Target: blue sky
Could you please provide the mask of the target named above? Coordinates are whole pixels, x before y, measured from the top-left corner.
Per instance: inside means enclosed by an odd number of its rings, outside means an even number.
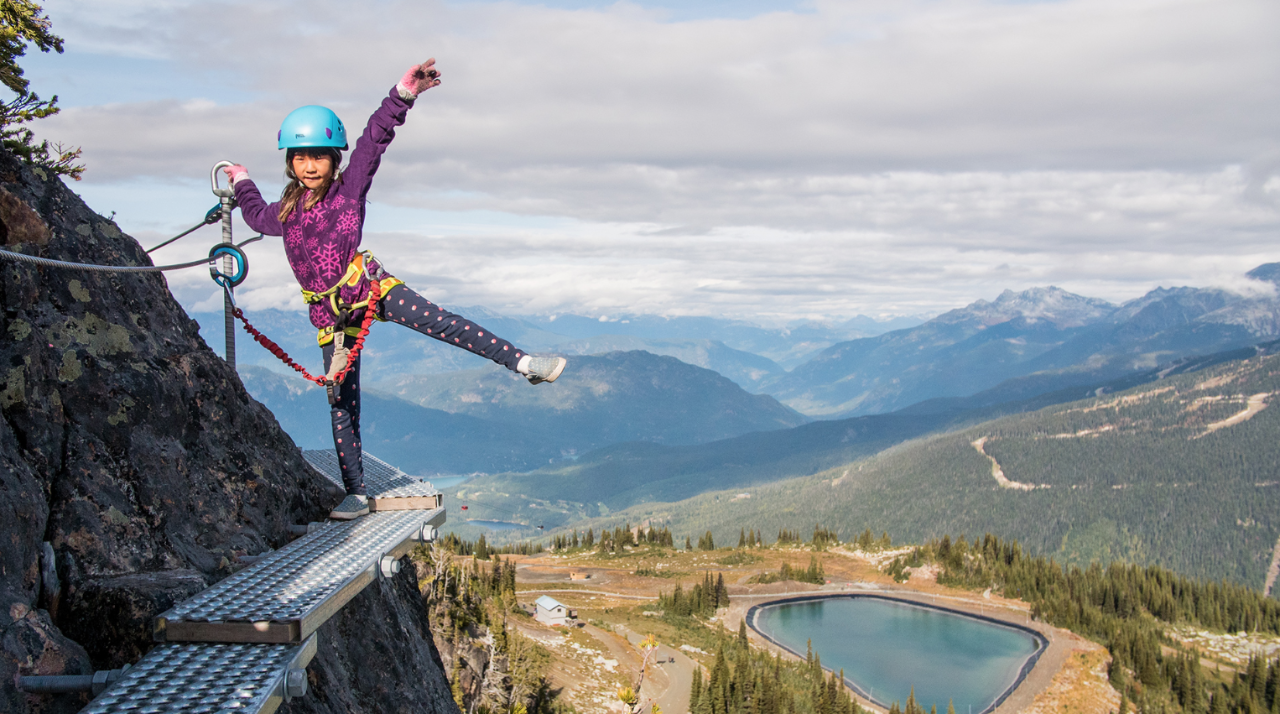
[[[41,96],[58,94],[66,111],[38,126],[40,135],[82,146],[89,171],[74,188],[147,246],[195,222],[211,204],[207,169],[223,157],[243,163],[268,194],[283,185],[273,139],[281,117],[299,104],[326,103],[356,129],[408,65],[436,55],[445,82],[420,100],[387,154],[371,196],[366,242],[402,276],[445,305],[482,305],[508,312],[648,313],[722,315],[758,321],[937,312],[1013,289],[1049,284],[1119,302],[1161,285],[1221,285],[1249,290],[1238,276],[1258,263],[1280,259],[1280,48],[1268,32],[1280,24],[1280,6],[1272,0],[1065,0],[1044,3],[924,0],[774,2],[512,3],[384,0],[359,6],[330,1],[198,3],[185,0],[62,1],[47,8],[67,53],[27,58],[28,75]],[[240,299],[250,307],[301,308],[279,245],[265,241],[254,246],[254,269]],[[194,275],[172,277],[171,287],[190,308],[214,304],[212,285]],[[202,254],[213,234],[166,250],[165,260]]]

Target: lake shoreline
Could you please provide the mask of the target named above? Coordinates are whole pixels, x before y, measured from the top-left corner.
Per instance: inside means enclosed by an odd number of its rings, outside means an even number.
[[[748,615],[761,606],[774,605],[789,601],[800,601],[845,596],[869,596],[944,611],[1026,631],[1047,644],[1038,650],[1031,665],[1019,674],[1018,680],[999,698],[990,710],[997,714],[1012,714],[1032,706],[1036,696],[1047,689],[1081,639],[1072,633],[1029,618],[1029,610],[993,601],[923,592],[906,588],[893,588],[870,582],[850,582],[817,587],[798,584],[801,589],[787,592],[762,594],[732,594],[729,612],[722,618],[726,625],[736,625],[739,620],[746,619],[752,637],[760,644],[787,657],[803,662],[805,656],[776,643],[767,635],[755,628]],[[861,704],[872,711],[883,712],[888,708],[871,699],[851,682],[847,682]]]
[[[915,600],[872,592],[845,592],[824,592],[773,599],[752,605],[744,616],[749,628],[775,646],[787,651],[799,659],[800,653],[773,637],[758,625],[758,617],[767,609],[803,603],[842,599],[855,599],[878,600],[890,603],[937,612],[1023,633],[1029,636],[1034,644],[1034,650],[1023,662],[1014,680],[998,694],[991,703],[976,714],[989,714],[997,710],[1026,679],[1050,644],[1050,640],[1037,630],[1019,623],[936,604],[919,602]],[[890,704],[876,699],[851,678],[846,675],[845,684],[861,698],[887,710]]]

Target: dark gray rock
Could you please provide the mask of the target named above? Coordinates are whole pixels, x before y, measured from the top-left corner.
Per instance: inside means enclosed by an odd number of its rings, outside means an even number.
[[[46,611],[34,610],[15,602],[0,610],[0,677],[0,711],[19,713],[59,714],[77,712],[89,702],[88,695],[70,694],[52,696],[23,694],[16,689],[15,678],[18,673],[30,675],[88,674],[93,671],[87,654],[82,647],[62,635],[51,621]]]
[[[343,611],[320,628],[318,653],[308,668],[310,694],[287,704],[279,711],[289,714],[344,714],[348,712],[457,712],[444,671],[444,666],[433,642],[426,609],[422,606],[413,567],[406,567],[392,580],[379,579],[348,604]]]
[[[193,570],[173,570],[132,574],[111,578],[89,580],[79,587],[72,598],[62,607],[64,615],[58,619],[67,631],[78,633],[78,639],[99,668],[114,669],[137,662],[152,646],[152,621],[155,615],[206,589],[208,584],[204,576]]]

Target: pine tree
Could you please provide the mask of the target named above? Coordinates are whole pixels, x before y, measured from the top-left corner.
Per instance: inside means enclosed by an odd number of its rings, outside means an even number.
[[[0,5],[0,82],[15,94],[15,98],[8,102],[0,101],[0,141],[4,148],[31,164],[79,180],[84,167],[75,163],[80,156],[80,149],[67,149],[59,144],[51,146],[47,140],[36,144],[31,130],[22,125],[34,120],[59,113],[56,95],[46,102],[30,90],[30,84],[18,62],[30,43],[42,52],[63,52],[63,39],[51,32],[51,24],[40,5],[30,0],[4,0]]]
[[[464,702],[464,694],[461,683],[461,673],[463,667],[461,653],[455,653],[455,659],[451,679],[450,687],[452,698],[459,709],[464,710],[466,709]],[[455,635],[455,641],[460,641],[458,640]]]
[[[1209,714],[1228,714],[1228,708],[1227,699],[1228,695],[1226,691],[1220,689],[1214,693],[1210,702],[1209,710]],[[1126,704],[1125,700],[1122,698],[1122,705]]]
[[[691,689],[689,698],[690,702],[689,707],[691,711],[697,711],[702,691],[703,679],[702,671],[701,667],[695,665],[692,675]]]

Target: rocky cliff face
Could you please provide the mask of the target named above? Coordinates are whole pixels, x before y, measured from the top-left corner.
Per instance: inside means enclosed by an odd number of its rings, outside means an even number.
[[[0,259],[0,544],[0,710],[10,712],[76,711],[87,701],[79,696],[34,697],[16,691],[16,675],[82,673],[135,661],[150,648],[150,619],[161,611],[234,571],[237,555],[258,553],[288,542],[288,525],[322,518],[340,496],[309,468],[269,411],[248,396],[236,374],[204,343],[158,273],[133,275],[48,269]],[[321,630],[320,652],[311,668],[313,694],[294,702],[291,711],[455,711],[411,573],[407,568],[397,579],[371,587]],[[0,152],[0,241],[7,250],[84,263],[140,265],[149,261],[139,244],[86,206],[55,177],[46,177]]]

